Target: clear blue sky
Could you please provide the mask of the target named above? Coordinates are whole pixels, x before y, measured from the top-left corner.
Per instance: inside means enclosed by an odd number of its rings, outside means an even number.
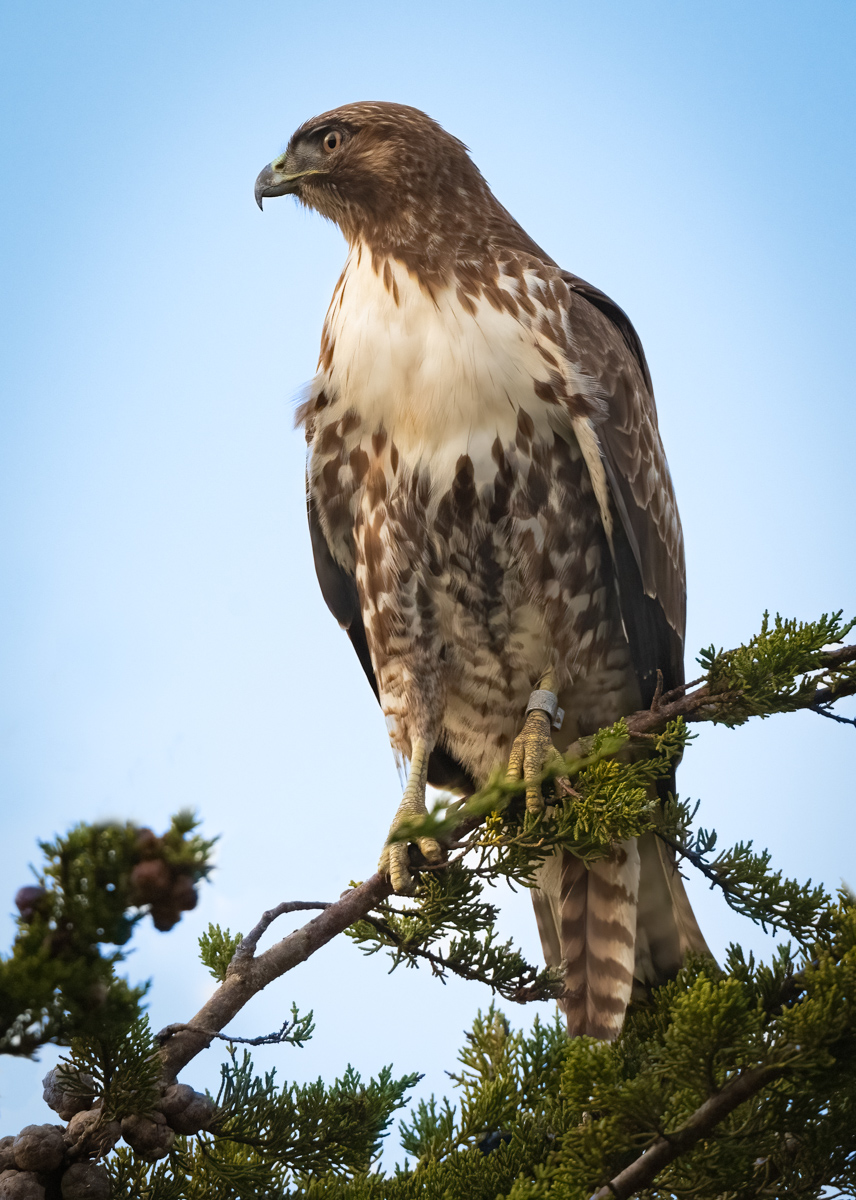
[[[151,1012],[155,1027],[191,1016],[212,982],[196,959],[196,939],[210,920],[244,931],[282,898],[327,899],[371,872],[400,789],[381,718],[352,653],[318,596],[304,523],[302,436],[292,430],[293,397],[314,371],[321,321],[345,252],[338,231],[282,199],[261,215],[252,202],[253,179],[306,117],[349,100],[390,99],[421,106],[463,139],[501,200],[560,263],[602,287],[630,312],[647,349],[687,537],[690,587],[688,659],[709,642],[731,646],[753,633],[765,608],[806,619],[832,608],[856,609],[853,556],[856,7],[848,0],[689,3],[299,4],[80,0],[3,6],[0,16],[2,360],[0,364],[0,781],[3,809],[3,942],[9,946],[11,899],[37,855],[35,843],[79,819],[132,818],[160,830],[178,806],[197,806],[220,841],[215,883],[172,935],[143,934],[128,967],[133,980],[155,975]],[[786,872],[828,883],[854,879],[853,730],[807,716],[776,719],[735,733],[704,728],[678,777],[726,842],[753,837]],[[315,1010],[319,1030],[308,1048],[259,1055],[294,1079],[394,1066],[427,1073],[424,1089],[444,1090],[455,1047],[485,993],[409,971],[387,979],[382,958],[364,959],[342,939],[253,1003],[233,1026],[245,1036],[277,1028],[292,999]],[[38,1082],[54,1055],[37,1064],[0,1064],[0,1134],[47,1118]],[[691,892],[712,946],[768,944],[695,881]],[[525,896],[505,905],[506,928],[537,956],[534,926]],[[214,1085],[219,1057],[215,1048],[188,1069],[189,1083]]]

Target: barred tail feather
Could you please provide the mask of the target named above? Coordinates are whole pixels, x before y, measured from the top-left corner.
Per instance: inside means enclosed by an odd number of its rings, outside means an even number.
[[[563,970],[565,987],[558,1001],[567,1018],[569,1036],[587,1035],[609,1041],[617,1037],[634,990],[656,985],[677,974],[688,952],[710,954],[687,897],[672,855],[654,833],[615,846],[612,856],[587,868],[567,851],[555,853],[539,870],[537,888],[531,893],[546,963]]]
[[[563,968],[565,987],[559,1002],[567,1017],[569,1036],[586,1035],[612,1041],[620,1031],[633,986],[640,861],[635,840],[616,845],[611,856],[587,868],[568,851],[553,856],[539,872],[539,890],[532,894],[547,964]]]
[[[654,986],[675,975],[682,965],[688,953],[704,954],[713,957],[702,934],[686,893],[673,853],[654,833],[648,833],[638,840],[641,867],[637,922],[636,977],[639,983],[646,986]]]

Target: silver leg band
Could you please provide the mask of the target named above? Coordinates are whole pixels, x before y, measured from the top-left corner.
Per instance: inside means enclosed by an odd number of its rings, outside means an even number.
[[[530,711],[538,710],[545,712],[550,719],[553,728],[560,729],[564,719],[564,710],[559,707],[558,698],[555,693],[545,689],[536,689],[531,693],[526,710],[527,716]]]

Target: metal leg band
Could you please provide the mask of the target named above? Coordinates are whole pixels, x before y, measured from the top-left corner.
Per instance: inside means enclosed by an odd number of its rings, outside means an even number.
[[[553,728],[560,729],[564,719],[564,710],[559,707],[558,698],[555,693],[545,689],[536,689],[531,693],[526,710],[527,716],[530,711],[539,710],[545,712],[549,717]]]

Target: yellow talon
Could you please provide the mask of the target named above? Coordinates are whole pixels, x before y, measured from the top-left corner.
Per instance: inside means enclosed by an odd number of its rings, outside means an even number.
[[[428,813],[425,798],[429,752],[426,740],[419,738],[414,741],[409,774],[403,797],[392,823],[389,834],[390,838],[402,822]],[[411,894],[415,885],[410,870],[408,842],[388,842],[382,850],[378,866],[379,873],[389,878],[394,891],[398,894]],[[416,843],[424,858],[431,864],[441,861],[444,852],[436,839],[429,837],[417,838]]]
[[[528,812],[537,813],[543,811],[544,805],[541,782],[545,769],[563,761],[552,742],[550,718],[546,712],[535,709],[528,713],[522,729],[513,742],[507,770],[507,780],[512,781],[524,780],[526,787],[526,808]]]

